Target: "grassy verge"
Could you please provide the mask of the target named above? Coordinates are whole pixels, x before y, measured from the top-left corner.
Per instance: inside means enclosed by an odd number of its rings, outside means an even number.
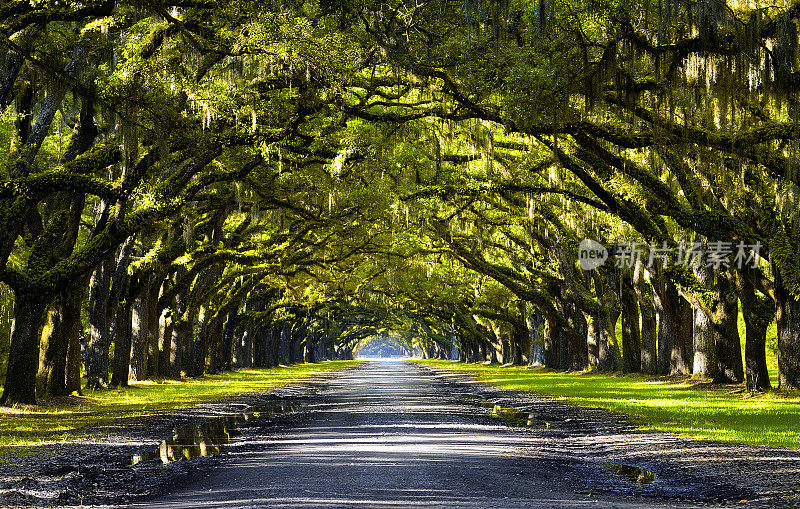
[[[113,420],[191,406],[208,401],[219,400],[246,393],[264,391],[319,373],[354,365],[359,361],[327,361],[319,363],[294,365],[289,367],[261,369],[246,369],[184,381],[149,381],[132,383],[129,388],[86,392],[83,397],[58,398],[35,407],[0,408],[0,447],[25,446],[43,442],[60,441],[80,436],[84,427]]]
[[[506,367],[465,364],[452,361],[425,361],[419,362],[469,373],[479,380],[503,388],[552,395],[566,402],[579,405],[603,408],[626,414],[644,429],[680,434],[704,439],[751,444],[800,448],[800,398],[795,394],[790,396],[776,392],[753,396],[745,395],[730,388],[716,388],[700,387],[696,381],[653,381],[646,377],[638,375],[617,376],[613,375],[551,372],[543,369],[528,369],[524,367]]]

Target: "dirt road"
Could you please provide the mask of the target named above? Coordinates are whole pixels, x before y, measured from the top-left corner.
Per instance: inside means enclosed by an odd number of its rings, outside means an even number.
[[[753,499],[755,493],[725,479],[709,481],[670,463],[670,458],[647,457],[639,464],[618,462],[620,455],[660,436],[639,433],[624,424],[600,422],[610,416],[602,411],[569,414],[577,408],[550,401],[556,411],[518,414],[492,402],[491,397],[415,364],[400,362],[368,362],[333,379],[324,390],[307,401],[306,418],[280,432],[244,431],[217,469],[170,494],[135,506],[152,508],[249,507],[675,507],[720,506]],[[608,444],[586,438],[590,435],[610,437]],[[633,437],[631,445],[625,446],[623,436]]]

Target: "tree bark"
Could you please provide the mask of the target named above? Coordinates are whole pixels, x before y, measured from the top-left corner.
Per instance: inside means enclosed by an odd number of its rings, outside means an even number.
[[[62,292],[55,298],[48,309],[46,323],[42,334],[38,375],[37,392],[40,396],[63,396],[71,393],[70,386],[67,382],[67,356],[71,344],[76,342],[81,325],[80,314],[83,292],[83,285],[73,285]]]
[[[210,325],[210,312],[207,305],[201,305],[199,309],[197,330],[191,338],[190,352],[188,362],[187,376],[194,377],[202,376],[205,371],[205,362],[207,342],[207,338]]]
[[[644,265],[639,259],[634,275],[634,287],[641,317],[641,337],[640,360],[640,368],[642,372],[650,374],[657,374],[657,324],[652,285],[645,279],[645,270]]]
[[[147,355],[146,372],[148,377],[155,377],[159,375],[160,348],[159,349],[160,326],[158,303],[163,277],[158,275],[153,278],[148,286],[149,294],[143,312],[147,314],[146,325],[146,341]]]
[[[769,390],[771,387],[766,360],[766,336],[768,328],[775,316],[776,309],[773,301],[764,295],[756,295],[754,284],[749,273],[753,269],[747,268],[735,271],[735,282],[742,306],[742,310],[745,323],[745,376],[747,390],[751,392]]]
[[[159,354],[158,377],[171,378],[171,352],[172,336],[174,328],[174,324],[173,315],[170,309],[164,309],[159,318],[159,337],[158,342]]]
[[[552,369],[556,369],[560,368],[559,361],[559,353],[558,349],[560,344],[560,337],[561,333],[559,329],[551,326],[548,326],[545,331],[544,340],[544,352],[545,366]]]
[[[97,268],[91,278],[89,298],[89,316],[90,328],[89,351],[87,371],[87,388],[92,389],[105,388],[108,384],[110,337],[111,333],[108,313],[110,284],[112,270],[110,260],[104,260]]]
[[[81,377],[81,368],[83,364],[83,359],[81,353],[81,336],[85,336],[82,323],[79,318],[74,336],[72,335],[69,342],[66,362],[66,390],[67,394],[71,394],[75,392],[82,396],[81,386],[82,382]],[[81,284],[82,288],[85,289],[87,285]]]
[[[280,329],[280,334],[278,337],[278,359],[280,365],[287,365],[291,364],[290,357],[290,328],[288,323],[284,322]]]
[[[794,297],[784,283],[783,278],[778,267],[774,267],[773,272],[775,276],[776,315],[778,337],[778,354],[779,388],[784,389],[800,389],[800,300]]]
[[[233,306],[228,313],[223,333],[222,349],[221,368],[225,370],[230,370],[233,364],[233,352],[235,341],[236,330],[238,321],[238,311],[236,306]]]
[[[115,331],[115,337],[114,360],[111,381],[111,386],[118,387],[124,387],[128,386],[130,371],[131,343],[132,339],[132,303],[127,301],[121,306],[121,310],[118,313],[118,321]]]
[[[172,328],[169,340],[169,378],[176,380],[180,380],[182,376],[184,351],[190,334],[190,325],[185,315],[186,309],[186,290],[182,289],[181,291],[177,292],[172,302],[171,315]],[[185,274],[185,268],[179,268],[174,276],[177,280]]]
[[[700,376],[711,378],[715,377],[717,369],[716,354],[716,348],[714,343],[713,326],[712,321],[703,310],[695,308],[694,313],[693,342],[694,351],[693,366],[693,374]],[[698,265],[694,269],[695,274],[701,284],[709,288],[713,286],[712,275],[710,268]]]
[[[15,297],[14,308],[14,321],[12,322],[9,357],[3,394],[0,398],[0,405],[29,404],[36,404],[36,380],[39,356],[40,332],[43,325],[46,309],[49,303],[47,296],[27,294],[19,291]]]
[[[657,269],[654,279],[655,301],[655,307],[658,318],[658,373],[666,375],[687,374],[691,372],[691,363],[687,362],[692,346],[692,324],[691,307],[685,299],[680,296],[674,283]]]
[[[620,303],[622,319],[623,365],[623,372],[627,373],[634,372],[639,372],[641,368],[641,346],[640,323],[638,304],[635,292],[633,286],[633,280],[628,270],[620,275],[621,289],[621,296]]]
[[[542,318],[541,314],[538,310],[534,310],[533,313],[530,313],[527,318],[527,324],[529,329],[530,339],[530,349],[529,364],[533,366],[544,366],[544,353],[542,331]]]
[[[598,271],[593,271],[592,277],[599,307],[599,311],[594,318],[595,324],[595,340],[597,344],[597,369],[601,371],[613,372],[621,368],[622,361],[615,334],[616,321],[619,315],[617,306],[618,300],[616,296],[610,289],[608,282]]]
[[[148,280],[142,285],[138,294],[134,299],[132,305],[131,324],[132,328],[131,339],[130,369],[129,376],[131,380],[138,381],[145,380],[147,376],[147,334],[148,326],[147,321],[149,316],[146,310],[149,306],[148,302],[151,293],[149,289],[151,282]]]
[[[738,298],[727,273],[718,272],[716,276],[715,293],[715,305],[713,325],[717,370],[713,381],[720,383],[739,383],[744,381],[744,376],[741,352],[741,343],[738,330]]]

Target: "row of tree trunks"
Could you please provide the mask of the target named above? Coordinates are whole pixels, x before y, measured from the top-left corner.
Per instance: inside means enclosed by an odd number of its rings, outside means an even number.
[[[749,390],[763,390],[770,387],[766,363],[766,333],[776,311],[774,300],[756,290],[757,274],[751,270],[721,270],[703,266],[695,267],[695,276],[708,290],[709,302],[690,301],[659,267],[649,271],[649,279],[641,260],[634,267],[586,274],[598,298],[598,306],[590,313],[583,314],[569,299],[566,291],[555,302],[558,311],[570,325],[569,331],[551,323],[543,327],[543,321],[533,313],[523,313],[525,327],[510,333],[495,324],[480,337],[468,338],[468,334],[459,334],[459,358],[467,362],[479,360],[498,363],[542,365],[557,369],[584,369],[592,367],[602,370],[671,375],[695,374],[713,379],[716,383],[739,383],[746,380]],[[781,386],[789,387],[800,374],[800,305],[782,285],[779,276],[775,284],[781,359]],[[740,300],[745,324],[745,359],[742,359],[738,323]],[[622,349],[616,345],[615,330],[621,317]],[[436,357],[432,344],[423,354]]]

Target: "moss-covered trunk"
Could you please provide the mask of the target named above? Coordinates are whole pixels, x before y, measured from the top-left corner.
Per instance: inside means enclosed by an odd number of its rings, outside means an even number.
[[[126,301],[118,312],[118,321],[115,330],[115,342],[113,367],[111,381],[111,386],[118,387],[124,387],[128,385],[130,370],[131,343],[132,335],[132,302]]]
[[[712,320],[706,310],[695,307],[693,311],[693,332],[692,337],[694,353],[693,362],[693,374],[704,377],[714,378],[717,371],[716,352],[713,331]],[[713,274],[709,267],[700,264],[693,267],[694,273],[700,283],[710,289],[713,285]]]
[[[79,320],[75,336],[71,336],[67,354],[66,367],[66,390],[67,394],[71,394],[75,392],[82,394],[81,388],[82,384],[81,371],[83,364],[83,359],[81,351],[81,337],[85,337],[83,325]]]
[[[656,294],[655,305],[658,318],[658,372],[667,375],[684,374],[691,373],[692,365],[691,361],[692,337],[692,323],[691,306],[684,298],[680,296],[674,283],[664,276],[660,274],[655,277],[654,289]]]
[[[160,314],[158,308],[158,302],[161,291],[162,277],[156,274],[153,278],[153,283],[148,287],[149,293],[147,300],[147,304],[143,311],[147,314],[146,327],[146,346],[147,354],[146,373],[148,377],[155,377],[159,375],[160,348],[159,349],[160,327]]]
[[[147,332],[148,326],[147,322],[149,314],[146,311],[150,294],[149,288],[150,283],[149,278],[141,287],[139,293],[133,298],[131,320],[132,327],[131,338],[130,369],[129,375],[131,380],[138,381],[145,380],[147,376]]]
[[[631,274],[629,270],[620,274],[621,290],[620,303],[622,320],[623,368],[623,372],[628,373],[635,372],[639,372],[641,368],[641,338],[639,308]]]
[[[552,326],[548,326],[545,331],[544,338],[544,362],[546,367],[556,369],[560,367],[559,362],[559,348],[561,331],[557,328]]]
[[[252,357],[253,353],[253,319],[247,319],[246,324],[242,327],[242,331],[236,342],[236,346],[234,360],[234,367],[251,367],[253,361]]]
[[[74,285],[58,295],[53,301],[48,309],[46,321],[41,340],[40,357],[37,379],[37,395],[42,396],[62,396],[70,393],[67,381],[67,357],[70,344],[77,340],[81,325],[80,314],[82,299],[84,294],[82,285]]]
[[[197,329],[194,335],[191,336],[191,340],[187,362],[187,376],[193,377],[202,376],[205,372],[205,366],[207,347],[207,343],[211,317],[207,305],[200,305],[197,320]]]
[[[171,345],[172,335],[174,328],[174,322],[173,315],[169,309],[162,311],[159,318],[159,333],[158,340],[159,358],[158,377],[170,378],[171,374]]]
[[[609,281],[598,271],[593,271],[592,277],[594,284],[594,289],[598,304],[598,311],[595,317],[595,340],[597,344],[597,370],[613,372],[621,368],[622,361],[621,354],[614,332],[616,322],[619,315],[617,297],[610,289]]]
[[[775,316],[775,304],[771,299],[763,295],[757,295],[753,281],[756,276],[749,267],[736,271],[734,279],[742,306],[742,311],[745,323],[745,378],[748,391],[760,391],[770,389],[771,387],[766,360],[766,336],[768,328]]]
[[[172,301],[171,316],[172,327],[168,341],[165,337],[165,343],[168,342],[169,358],[169,377],[176,380],[181,379],[183,367],[185,345],[187,344],[189,335],[189,323],[185,315],[187,302],[186,301],[186,291],[183,289],[176,293]],[[185,269],[179,268],[175,275],[176,279],[183,277]]]
[[[778,354],[779,388],[784,389],[800,389],[800,302],[785,286],[779,270],[775,270],[776,317],[778,336]]]
[[[39,357],[40,334],[49,300],[46,295],[19,292],[16,296],[14,306],[14,318],[11,330],[9,360],[3,394],[0,398],[0,404],[4,405],[23,404],[36,404],[36,381]]]
[[[644,266],[640,259],[637,265],[634,275],[634,288],[636,295],[641,318],[640,368],[643,373],[654,374],[657,372],[657,324],[652,287],[645,277]]]
[[[233,364],[233,348],[235,343],[238,320],[238,315],[236,307],[232,306],[227,315],[225,322],[222,338],[221,369],[230,370]]]
[[[529,333],[529,352],[528,363],[532,366],[539,366],[544,364],[544,355],[542,333],[542,316],[538,309],[528,307],[530,311],[526,315],[526,323]]]
[[[738,297],[728,274],[720,272],[716,274],[715,295],[715,304],[713,324],[713,332],[717,365],[714,381],[720,383],[738,383],[744,381],[744,375],[741,352],[741,342],[738,330]]]
[[[109,292],[111,276],[111,264],[110,260],[104,260],[95,270],[90,283],[89,306],[89,317],[90,327],[89,350],[87,365],[87,388],[94,389],[108,386],[109,366],[109,354],[111,335],[108,310],[109,302]]]

